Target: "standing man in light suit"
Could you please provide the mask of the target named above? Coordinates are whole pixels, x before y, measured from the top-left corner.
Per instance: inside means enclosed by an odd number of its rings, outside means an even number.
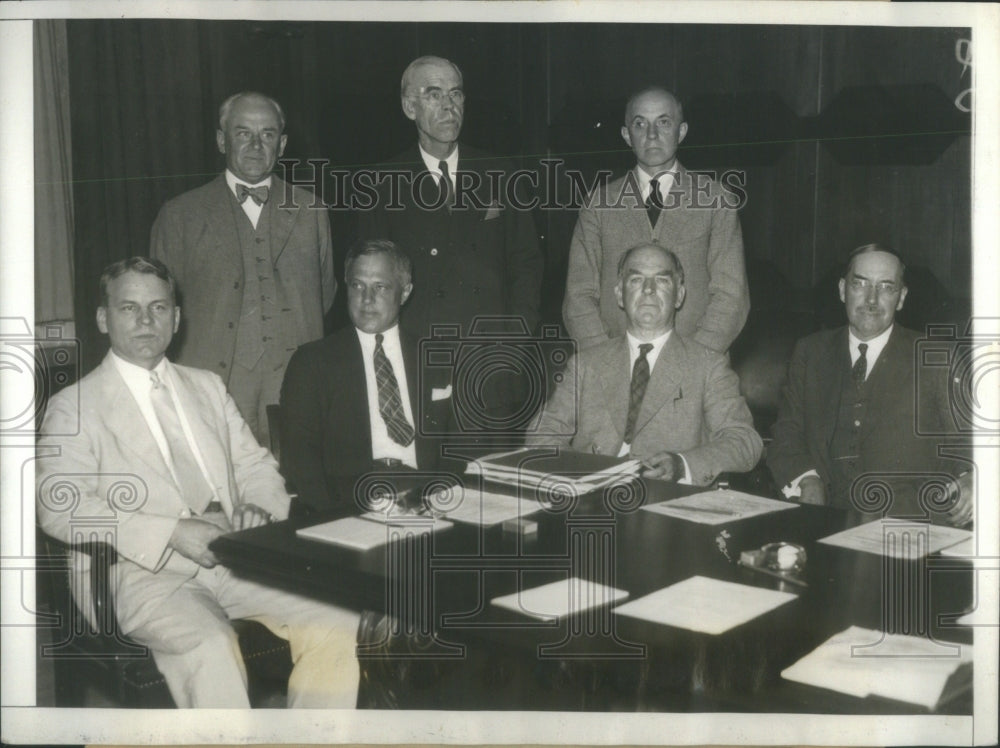
[[[176,275],[188,325],[176,351],[178,362],[213,371],[222,378],[255,436],[263,444],[268,444],[267,405],[278,403],[280,387],[288,360],[299,345],[323,337],[323,317],[330,308],[336,291],[328,214],[309,192],[287,184],[271,173],[287,142],[284,113],[276,101],[259,93],[245,92],[229,97],[220,107],[216,144],[226,160],[226,171],[210,183],[172,199],[161,210],[152,228],[151,255],[163,261]]]
[[[671,250],[685,267],[686,299],[676,316],[677,332],[715,351],[725,353],[742,328],[749,312],[749,297],[736,196],[725,191],[718,182],[687,171],[676,159],[676,150],[688,131],[680,101],[669,91],[656,87],[640,91],[628,101],[621,135],[637,156],[637,168],[593,193],[581,209],[571,244],[563,312],[566,328],[583,349],[625,332],[627,322],[615,296],[618,260],[628,248],[652,242]]]
[[[290,643],[294,667],[288,684],[289,706],[353,709],[357,699],[359,667],[355,651],[359,614],[242,579],[218,564],[210,544],[220,535],[287,517],[289,500],[272,456],[257,444],[220,379],[212,373],[171,363],[164,355],[180,322],[173,277],[161,262],[135,257],[108,266],[101,278],[102,305],[97,312],[98,327],[111,338],[111,350],[100,366],[76,384],[51,398],[42,426],[36,472],[38,486],[37,517],[44,531],[64,542],[74,543],[76,517],[115,519],[113,592],[121,632],[150,649],[178,707],[248,708],[246,672],[230,619],[255,618]],[[89,555],[73,555],[73,594],[83,612],[90,611]],[[135,488],[135,502],[127,509],[116,508],[112,500],[123,481]],[[71,508],[60,502],[60,485],[70,483],[77,504]]]
[[[644,461],[644,476],[707,486],[722,471],[750,471],[762,454],[762,442],[752,425],[752,418],[739,389],[739,383],[725,356],[681,335],[674,327],[675,312],[685,300],[684,270],[676,256],[656,244],[633,247],[620,258],[615,295],[628,323],[626,334],[579,352],[567,367],[567,376],[546,404],[535,436],[528,437],[528,445],[561,445],[576,451],[622,456],[631,455]]]

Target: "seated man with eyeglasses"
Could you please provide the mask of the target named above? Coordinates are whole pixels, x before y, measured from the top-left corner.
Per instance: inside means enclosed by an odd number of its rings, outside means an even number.
[[[875,243],[852,250],[838,290],[846,309],[848,326],[813,334],[797,342],[766,460],[785,496],[809,503],[866,511],[888,491],[886,514],[962,526],[972,519],[972,475],[967,466],[945,456],[941,435],[956,431],[949,400],[948,367],[924,367],[917,358],[919,334],[894,323],[895,314],[902,308],[907,295],[904,263],[896,251]]]

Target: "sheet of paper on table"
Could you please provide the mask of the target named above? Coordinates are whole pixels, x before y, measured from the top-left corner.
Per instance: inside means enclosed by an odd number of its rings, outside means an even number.
[[[894,558],[916,559],[955,545],[971,538],[971,531],[904,520],[883,519],[869,522],[837,533],[820,540],[821,543]]]
[[[495,598],[490,603],[543,621],[554,620],[592,608],[613,603],[628,597],[627,591],[596,583],[576,577],[562,580]]]
[[[382,521],[357,517],[349,517],[299,529],[295,532],[299,537],[359,550],[369,550],[389,543],[394,538],[406,533],[420,535],[449,528],[453,523],[444,520],[421,517],[405,521],[385,521],[384,514]]]
[[[734,583],[696,575],[680,582],[619,606],[613,611],[617,614],[709,634],[720,634],[757,617],[796,598],[795,594]]]
[[[816,649],[782,672],[785,679],[858,697],[877,696],[924,706],[932,710],[940,700],[948,680],[961,665],[973,661],[973,645],[945,645],[924,637],[893,634],[852,626],[823,643]],[[878,647],[865,646],[879,643]]]
[[[528,516],[541,510],[541,505],[536,501],[468,487],[464,488],[457,487],[441,492],[442,496],[438,498],[433,494],[428,498],[431,506],[437,508],[450,521],[489,527],[509,520]],[[455,493],[456,489],[461,490],[461,494]]]
[[[727,489],[725,490],[706,491],[641,507],[645,510],[702,524],[717,525],[759,515],[796,508],[798,503],[784,502]]]

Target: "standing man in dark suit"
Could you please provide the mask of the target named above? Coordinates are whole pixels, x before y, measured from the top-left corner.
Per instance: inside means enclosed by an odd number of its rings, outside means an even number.
[[[632,248],[620,257],[615,294],[628,322],[626,334],[579,352],[567,368],[568,374],[547,403],[535,434],[528,436],[529,445],[560,445],[575,451],[641,458],[645,476],[706,486],[722,471],[750,471],[759,459],[763,447],[744,399],[739,393],[739,381],[723,355],[679,334],[674,325],[675,313],[685,300],[684,270],[675,254],[660,246],[649,244]]]
[[[323,336],[323,316],[330,309],[336,291],[328,214],[324,208],[313,209],[314,196],[277,178],[272,172],[287,143],[284,114],[278,102],[259,93],[245,92],[229,97],[220,107],[216,144],[226,160],[226,171],[210,183],[172,199],[161,210],[152,228],[151,254],[165,262],[176,275],[187,321],[186,332],[177,349],[178,362],[219,373],[257,439],[268,445],[267,405],[277,403],[285,367],[297,346]]]
[[[938,435],[956,430],[949,403],[947,367],[917,367],[917,333],[894,324],[895,313],[902,308],[907,295],[903,262],[895,251],[875,243],[856,248],[849,257],[845,274],[839,283],[840,300],[846,305],[847,327],[817,333],[798,341],[789,366],[788,378],[766,461],[785,495],[809,504],[827,504],[841,508],[859,508],[866,476],[883,482],[893,490],[888,512],[894,516],[932,519],[960,526],[972,520],[972,474],[938,455],[939,438],[918,435],[916,409],[919,405],[925,426]],[[918,498],[933,473],[957,476],[943,501],[933,507],[922,505]]]
[[[434,324],[458,324],[467,336],[472,322],[477,315],[513,315],[520,318],[530,333],[539,321],[540,285],[543,265],[532,218],[528,212],[506,204],[502,194],[491,194],[492,185],[486,172],[513,173],[512,164],[458,142],[463,121],[465,98],[462,73],[454,63],[438,57],[422,57],[413,61],[402,74],[401,101],[404,114],[416,124],[418,143],[382,167],[379,172],[403,172],[398,196],[403,208],[392,210],[392,179],[381,182],[376,207],[360,215],[360,237],[388,239],[398,243],[412,259],[416,287],[400,319],[403,328],[423,338]]]
[[[582,349],[624,333],[627,321],[615,298],[618,260],[628,248],[651,241],[675,252],[686,270],[687,298],[677,313],[676,330],[701,344],[724,354],[743,327],[749,311],[749,296],[736,196],[706,176],[689,173],[676,159],[677,148],[688,132],[682,106],[672,92],[656,87],[642,90],[628,100],[621,135],[635,153],[638,165],[624,176],[596,190],[581,209],[571,244],[563,316],[568,331]]]
[[[400,310],[414,291],[409,257],[388,240],[369,240],[353,246],[346,259],[347,306],[352,325],[326,338],[304,345],[291,357],[281,392],[281,457],[283,471],[297,492],[301,508],[344,515],[358,512],[354,490],[359,477],[373,470],[380,472],[399,467],[427,470],[439,466],[440,443],[427,434],[441,433],[450,413],[451,388],[447,373],[442,380],[441,369],[420,372],[417,338],[399,329]]]

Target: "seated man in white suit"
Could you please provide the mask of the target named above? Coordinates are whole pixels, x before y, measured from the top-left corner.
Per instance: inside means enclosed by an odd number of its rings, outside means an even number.
[[[249,708],[245,669],[230,619],[255,618],[290,643],[294,667],[287,687],[290,707],[354,708],[360,672],[355,651],[358,614],[239,578],[218,564],[209,544],[220,535],[287,517],[289,499],[273,458],[255,440],[218,375],[171,363],[164,355],[180,323],[173,277],[160,261],[135,257],[109,265],[102,276],[97,326],[110,337],[111,350],[98,368],[50,401],[42,426],[37,464],[38,518],[44,531],[68,544],[74,541],[74,517],[118,517],[113,540],[118,554],[113,587],[120,631],[150,649],[178,707]],[[74,554],[74,595],[89,612],[86,567],[90,557]],[[136,502],[126,512],[111,502],[117,482],[134,479]],[[71,482],[78,501],[72,511],[56,499],[54,485]]]
[[[620,258],[615,295],[627,321],[626,334],[581,351],[568,366],[566,377],[546,404],[535,434],[527,439],[529,445],[561,444],[577,451],[621,456],[630,455],[644,462],[644,476],[706,486],[722,471],[751,471],[762,454],[762,441],[753,428],[751,415],[739,390],[739,383],[725,356],[681,335],[674,328],[674,316],[685,300],[684,273],[677,256],[657,244],[648,244],[630,248]]]

